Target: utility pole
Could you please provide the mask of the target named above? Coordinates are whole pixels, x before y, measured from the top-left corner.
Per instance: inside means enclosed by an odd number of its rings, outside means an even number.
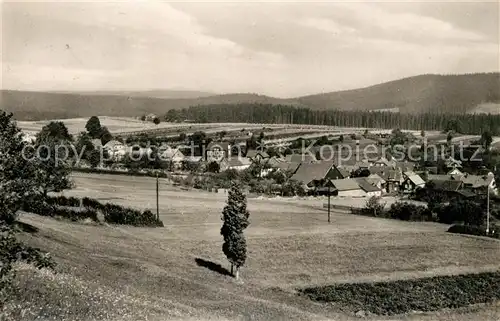
[[[157,220],[159,220],[159,183],[158,172],[156,175],[156,204],[157,216]]]
[[[487,186],[487,221],[486,230],[486,234],[489,234],[490,218],[490,193],[489,186]]]
[[[331,197],[330,192],[330,184],[328,184],[328,223],[330,223],[331,222],[330,217],[330,195]]]

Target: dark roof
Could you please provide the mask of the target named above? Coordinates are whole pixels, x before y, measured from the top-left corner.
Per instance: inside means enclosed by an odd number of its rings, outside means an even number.
[[[314,180],[319,180],[324,179],[329,171],[333,167],[333,162],[319,162],[315,163],[301,163],[297,171],[291,178],[304,183],[307,184]]]
[[[436,190],[447,191],[457,191],[461,188],[463,184],[461,181],[451,180],[431,180],[428,182],[430,182],[434,185],[434,189]]]
[[[376,192],[381,190],[377,187],[371,184],[366,178],[362,177],[358,178],[353,179],[358,183],[358,184],[361,189],[368,193],[369,192]]]

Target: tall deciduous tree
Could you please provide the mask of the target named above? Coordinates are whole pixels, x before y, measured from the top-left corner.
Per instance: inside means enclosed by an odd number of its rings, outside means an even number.
[[[233,182],[229,192],[227,203],[223,210],[221,219],[223,220],[223,225],[221,229],[221,234],[224,240],[222,250],[231,264],[231,273],[239,280],[239,270],[245,263],[247,256],[247,247],[245,238],[243,232],[249,225],[249,217],[250,213],[247,209],[247,202],[246,197],[242,192],[239,185]],[[234,266],[236,269],[234,274],[233,270]]]
[[[69,176],[71,169],[70,165],[72,152],[71,143],[72,138],[68,133],[66,126],[61,122],[52,122],[43,127],[41,132],[37,136],[35,147],[37,151],[33,158],[36,163],[37,169],[34,176],[38,185],[42,190],[45,197],[50,191],[59,192],[72,186]]]
[[[12,119],[12,115],[0,110],[0,307],[12,296],[13,286],[12,282],[15,275],[13,264],[17,261],[24,261],[28,263],[34,263],[36,267],[54,267],[54,262],[47,256],[42,253],[37,249],[27,246],[17,240],[15,236],[16,229],[14,224],[16,219],[17,212],[22,206],[25,200],[34,197],[40,193],[40,189],[33,178],[36,169],[36,165],[25,152],[26,145],[21,138],[21,132]]]
[[[487,130],[483,132],[481,136],[481,140],[482,144],[485,149],[485,150],[489,150],[490,147],[493,141],[492,135],[490,131]]]
[[[95,138],[99,138],[101,133],[101,124],[99,118],[96,116],[91,116],[87,122],[85,127],[90,136],[95,139]]]

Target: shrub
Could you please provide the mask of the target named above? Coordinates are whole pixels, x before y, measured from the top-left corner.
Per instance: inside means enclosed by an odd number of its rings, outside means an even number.
[[[388,212],[388,215],[390,218],[403,220],[408,221],[432,221],[433,219],[431,210],[424,206],[412,204],[407,202],[397,202],[392,204]]]
[[[480,236],[485,236],[499,239],[500,237],[500,232],[496,226],[494,225],[490,226],[490,233],[486,235],[486,228],[483,226],[474,226],[468,225],[454,224],[449,228],[447,232],[461,234],[466,234]]]
[[[163,227],[163,224],[161,220],[157,220],[156,216],[152,212],[148,210],[141,212],[138,210],[123,207],[123,206],[112,204],[107,204],[103,206],[103,210],[104,218],[107,223],[126,225],[138,226]]]
[[[468,225],[482,225],[485,218],[485,214],[482,208],[476,203],[472,201],[466,200],[454,200],[448,205],[438,213],[438,218],[439,222],[447,224],[451,224],[457,222],[463,222]]]
[[[494,302],[500,299],[500,272],[450,276],[441,276],[410,280],[402,280],[386,282],[368,283],[340,284],[302,289],[298,292],[313,300],[323,302],[335,302],[353,311],[366,310],[377,315],[389,315],[400,314],[412,311],[434,311],[446,308],[454,308],[467,306],[473,304]]]
[[[386,203],[382,203],[381,201],[381,197],[379,196],[372,196],[366,203],[365,207],[361,210],[361,213],[366,215],[375,216],[383,216]]]
[[[103,208],[103,206],[98,200],[86,197],[85,196],[82,200],[82,206],[86,207],[87,208],[91,208],[97,210],[102,210]]]

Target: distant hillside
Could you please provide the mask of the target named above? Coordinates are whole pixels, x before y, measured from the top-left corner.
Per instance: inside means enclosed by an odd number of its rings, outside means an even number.
[[[298,98],[299,102],[313,109],[365,110],[372,110],[397,108],[401,112],[419,112],[466,113],[479,104],[490,102],[500,102],[500,73],[486,73],[484,74],[450,75],[424,75],[407,78],[359,89],[313,95]]]
[[[158,90],[139,92],[52,93],[5,90],[1,92],[0,108],[14,113],[18,120],[38,120],[43,119],[85,117],[93,115],[124,116],[136,116],[147,113],[165,114],[167,110],[185,108],[192,106],[248,103],[277,104],[308,107],[314,110],[336,109],[341,110],[389,110],[416,113],[428,112],[455,113],[474,112],[477,105],[494,107],[496,103],[500,103],[500,73],[486,73],[482,74],[452,75],[424,75],[407,78],[359,89],[313,95],[287,99],[276,98],[263,95],[242,93],[208,96],[198,96],[205,93],[193,92]]]
[[[81,94],[36,92],[3,90],[0,99],[0,108],[14,113],[17,120],[38,120],[60,118],[66,118],[89,117],[93,115],[122,116],[138,116],[146,113],[165,114],[168,110],[173,108],[177,109],[200,105],[221,104],[235,104],[243,102],[273,104],[296,104],[291,100],[285,100],[254,94],[231,94],[197,98],[193,99],[164,99],[148,97],[137,97],[113,95],[97,95]]]
[[[86,95],[97,95],[101,96],[106,95],[120,96],[137,97],[145,97],[167,99],[192,99],[217,95],[216,93],[210,92],[195,91],[185,90],[163,90],[158,90],[134,91],[94,91],[72,92],[52,92],[55,93],[62,93],[69,94],[67,93]]]

